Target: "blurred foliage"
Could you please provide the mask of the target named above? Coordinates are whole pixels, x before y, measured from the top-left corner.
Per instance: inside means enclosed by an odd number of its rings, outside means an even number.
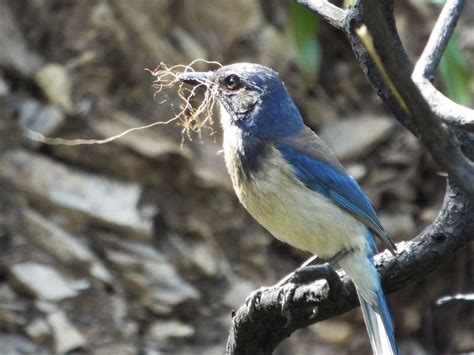
[[[459,46],[457,34],[455,32],[450,41],[440,62],[440,66],[439,66],[441,77],[447,92],[447,94],[450,98],[458,103],[466,106],[470,106],[470,86],[472,78],[464,55]]]
[[[306,73],[307,83],[311,86],[315,84],[315,80],[320,67],[322,55],[320,44],[317,37],[319,29],[319,18],[311,11],[305,7],[293,2],[289,6],[289,32],[295,48],[297,56],[297,62],[300,69]]]

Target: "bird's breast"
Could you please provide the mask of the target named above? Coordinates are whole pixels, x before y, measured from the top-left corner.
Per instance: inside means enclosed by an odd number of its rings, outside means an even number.
[[[323,257],[331,257],[341,250],[366,246],[363,238],[365,227],[349,214],[342,210],[327,198],[309,189],[297,179],[292,170],[278,150],[272,146],[268,147],[264,156],[260,157],[259,168],[249,175],[245,174],[242,165],[242,161],[232,145],[224,145],[226,162],[233,184],[236,193],[240,201],[252,216],[278,239],[300,249],[306,250]]]

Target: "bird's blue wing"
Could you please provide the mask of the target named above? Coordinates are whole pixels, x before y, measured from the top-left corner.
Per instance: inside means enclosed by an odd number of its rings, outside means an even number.
[[[384,242],[393,253],[396,247],[384,230],[379,221],[375,211],[370,202],[355,180],[345,172],[337,161],[325,160],[307,152],[300,148],[287,142],[275,144],[275,147],[279,150],[286,161],[292,168],[295,174],[302,183],[310,189],[317,192],[330,199],[336,204],[348,212],[361,222]]]

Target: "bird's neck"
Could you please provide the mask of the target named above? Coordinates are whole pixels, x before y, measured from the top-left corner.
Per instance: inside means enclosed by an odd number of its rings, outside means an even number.
[[[223,142],[226,164],[234,185],[240,183],[243,179],[247,180],[252,178],[261,166],[261,162],[264,158],[267,150],[268,145],[265,141],[254,135],[250,135],[245,132],[237,125],[232,121],[225,110],[221,110],[221,122],[224,134]]]

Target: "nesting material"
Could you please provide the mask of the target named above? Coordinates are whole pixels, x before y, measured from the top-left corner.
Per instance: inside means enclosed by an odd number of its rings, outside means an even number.
[[[176,65],[169,68],[165,63],[161,63],[156,69],[152,70],[147,69],[155,78],[152,87],[155,89],[154,98],[158,100],[160,104],[167,102],[169,98],[165,89],[172,89],[176,88],[180,103],[173,117],[166,121],[157,121],[150,124],[131,128],[113,136],[102,139],[68,139],[47,137],[40,133],[29,129],[25,129],[25,133],[28,138],[35,141],[50,145],[62,145],[71,146],[109,143],[130,133],[136,131],[150,128],[159,125],[164,125],[176,122],[182,129],[182,136],[190,139],[192,131],[198,133],[205,127],[208,127],[212,133],[213,112],[218,87],[211,82],[200,84],[191,88],[187,87],[180,79],[180,75],[194,71],[193,66],[200,62],[204,62],[212,65],[223,66],[217,62],[212,62],[202,59],[197,59],[187,65]],[[202,98],[197,106],[193,105],[198,91],[204,89]]]

